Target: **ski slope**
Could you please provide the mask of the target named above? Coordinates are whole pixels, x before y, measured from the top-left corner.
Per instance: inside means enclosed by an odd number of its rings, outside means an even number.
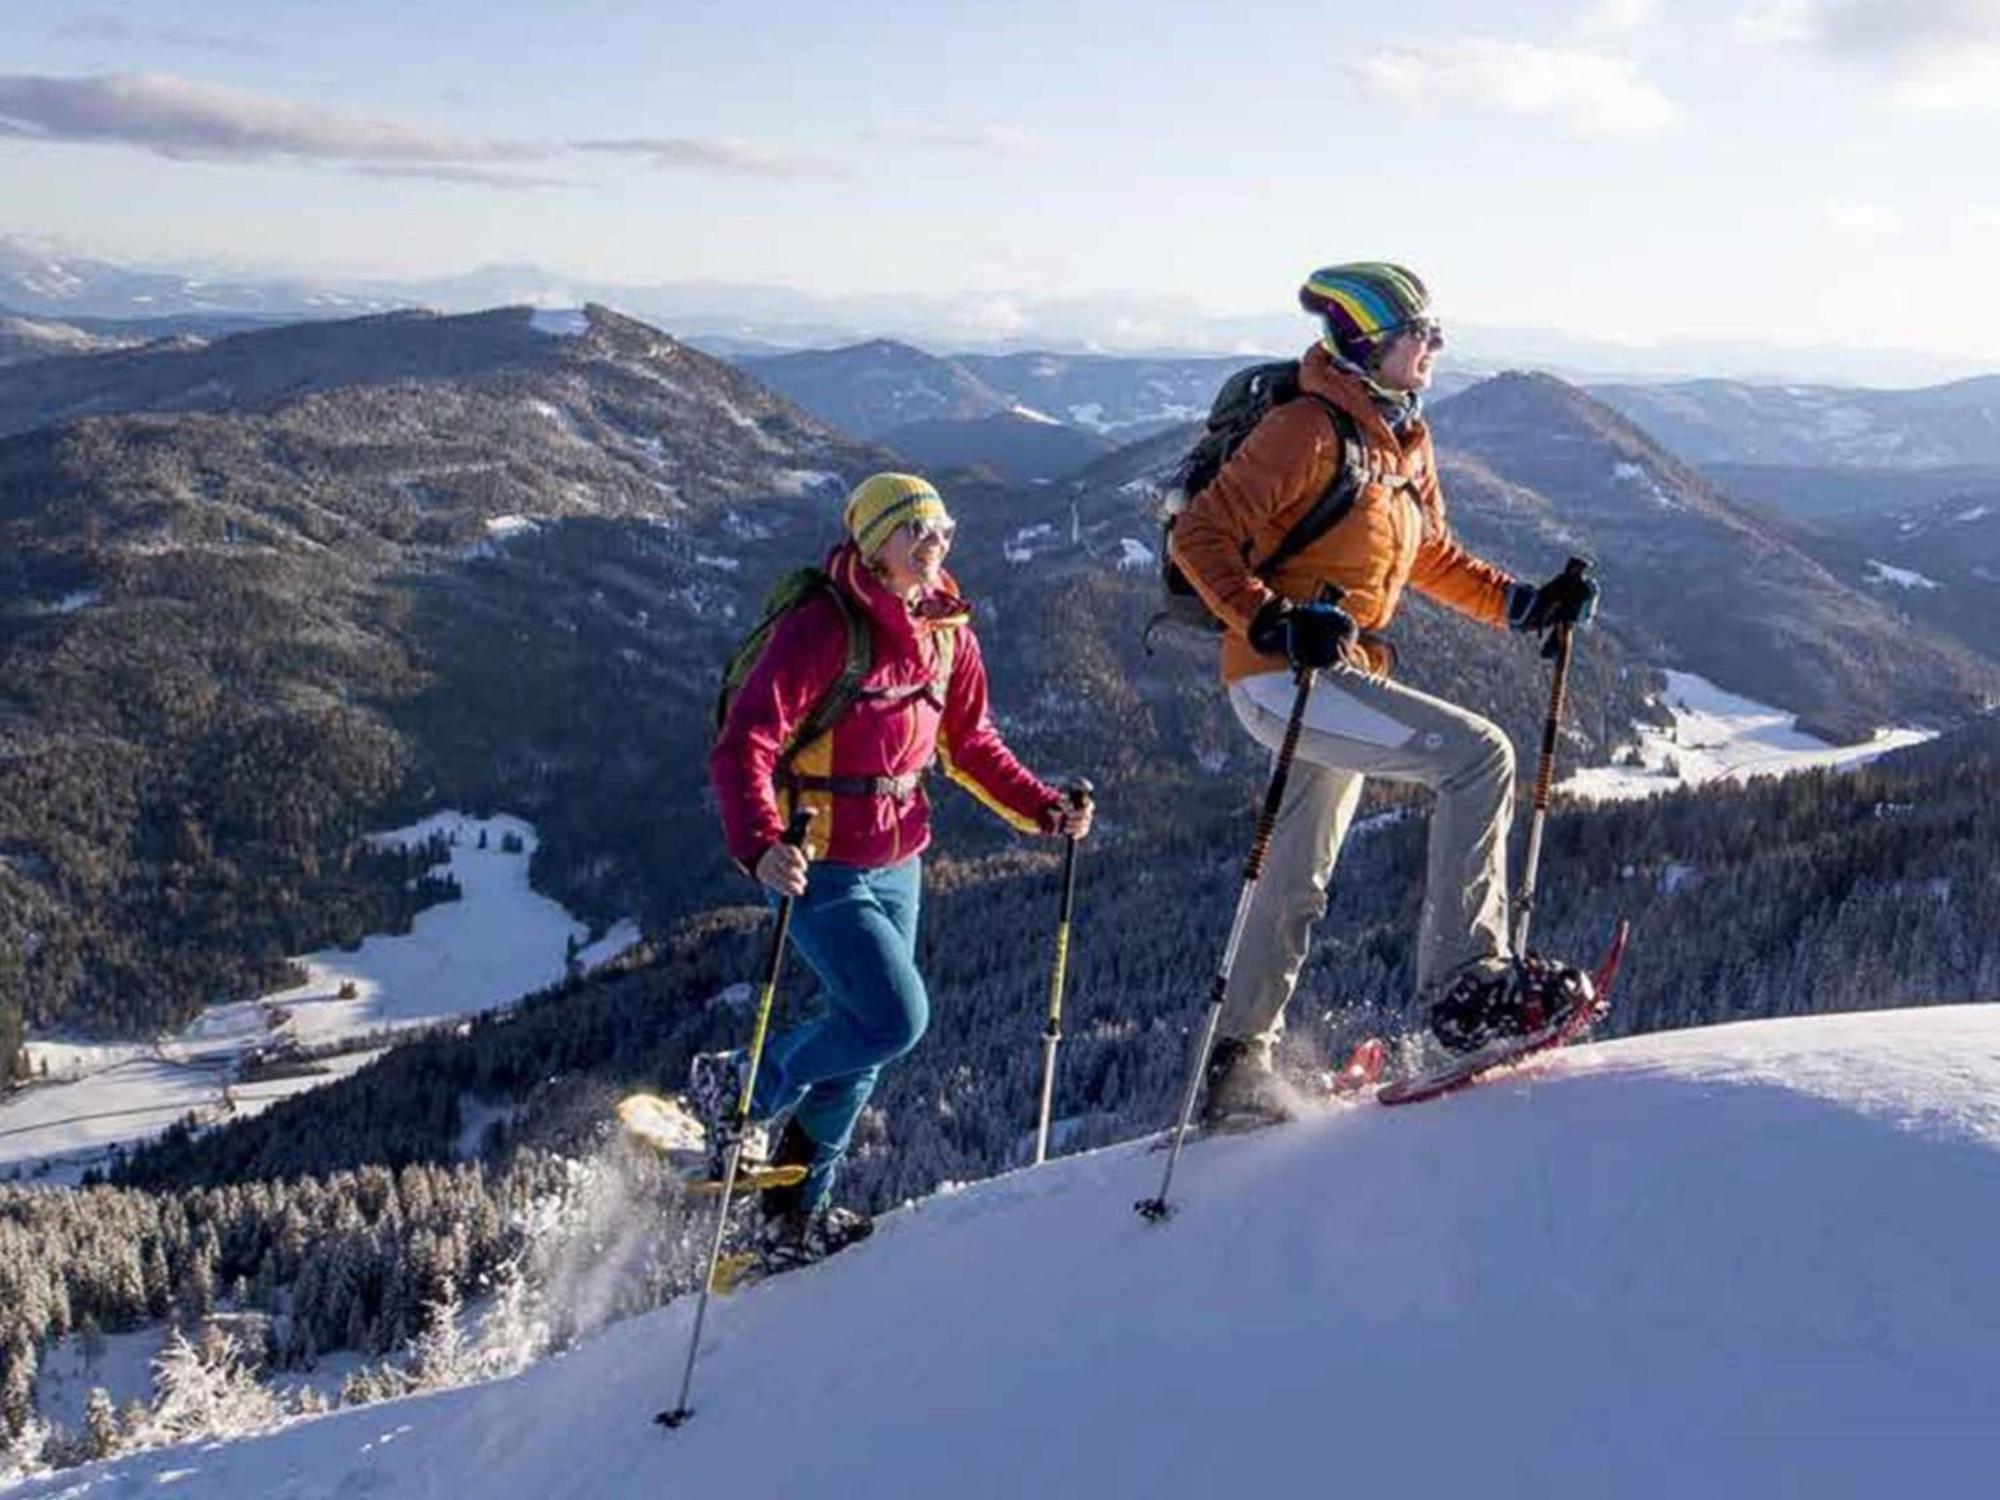
[[[1156,1187],[1163,1157],[1132,1145],[1071,1158],[928,1199],[887,1218],[875,1238],[838,1259],[718,1302],[710,1317],[691,1424],[669,1433],[649,1421],[674,1395],[693,1307],[687,1298],[509,1380],[333,1414],[257,1439],[140,1454],[28,1483],[18,1495],[83,1500],[162,1496],[488,1500],[785,1500],[1345,1494],[1510,1497],[1991,1497],[2000,1471],[2000,1290],[1992,1244],[2000,1219],[2000,1005],[1744,1024],[1591,1046],[1451,1099],[1397,1110],[1355,1104],[1276,1131],[1192,1145],[1176,1179],[1177,1217],[1153,1228],[1130,1210]]]

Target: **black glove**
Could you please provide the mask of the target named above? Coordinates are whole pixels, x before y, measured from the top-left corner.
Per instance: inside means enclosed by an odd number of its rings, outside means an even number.
[[[1508,608],[1509,625],[1517,631],[1536,632],[1560,624],[1587,625],[1593,617],[1600,592],[1597,583],[1579,571],[1567,569],[1540,586],[1518,582],[1513,585]]]
[[[1253,648],[1265,655],[1283,654],[1295,669],[1323,669],[1341,662],[1358,632],[1354,620],[1338,605],[1328,602],[1300,603],[1278,597],[1264,605],[1251,620],[1246,635]]]

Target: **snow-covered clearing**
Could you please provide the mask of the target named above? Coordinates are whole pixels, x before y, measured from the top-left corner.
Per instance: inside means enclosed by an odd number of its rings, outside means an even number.
[[[1936,590],[1942,586],[1938,582],[1912,570],[1901,568],[1873,559],[1867,559],[1867,566],[1870,571],[1870,581],[1889,584],[1908,589]]]
[[[1016,404],[1010,408],[1008,414],[1036,424],[1052,426],[1062,426],[1060,419],[1026,405]]]
[[[527,880],[537,841],[533,825],[505,814],[482,820],[448,810],[406,828],[370,836],[376,845],[422,844],[436,831],[454,839],[448,869],[463,897],[419,912],[408,934],[369,936],[355,951],[325,950],[297,959],[309,978],[296,987],[209,1009],[178,1035],[145,1045],[29,1040],[31,1067],[47,1060],[50,1083],[25,1089],[0,1104],[0,1171],[13,1168],[56,1182],[73,1182],[113,1146],[152,1137],[190,1111],[205,1121],[260,1111],[273,1101],[355,1072],[380,1053],[360,1044],[380,1034],[506,1005],[564,977],[571,938],[581,946],[576,959],[586,970],[603,964],[640,938],[635,924],[621,921],[592,945],[587,932],[561,905],[532,891]],[[254,1049],[286,1044],[328,1051],[351,1042],[356,1049],[318,1059],[311,1074],[238,1083],[238,1068]]]
[[[770,489],[776,495],[792,498],[802,498],[823,490],[844,488],[845,482],[839,474],[829,471],[788,468],[773,471]],[[758,539],[770,534],[767,528],[751,522],[751,530],[734,533],[747,539]],[[739,520],[733,512],[726,520]]]
[[[825,1265],[719,1300],[711,1309],[689,1425],[669,1433],[648,1420],[674,1397],[694,1305],[688,1297],[507,1380],[309,1419],[264,1438],[143,1453],[29,1483],[19,1495],[91,1500],[160,1495],[608,1500],[641,1495],[846,1500],[853,1496],[1047,1497],[1395,1494],[1531,1497],[1989,1497],[2000,1452],[1990,1399],[2000,1377],[2000,1279],[1991,1274],[1991,1231],[2000,1207],[2000,1005],[1743,1024],[1580,1048],[1462,1096],[1396,1111],[1360,1103],[1261,1134],[1193,1144],[1180,1164],[1172,1220],[1149,1227],[1130,1208],[1156,1189],[1163,1158],[1134,1145],[1068,1158],[924,1201],[886,1219],[874,1240]]]
[[[1560,784],[1558,790],[1588,801],[1634,798],[1708,783],[1820,769],[1846,769],[1934,737],[1933,732],[1912,728],[1881,729],[1863,745],[1835,746],[1797,729],[1796,715],[1728,692],[1694,674],[1669,670],[1665,705],[1675,720],[1672,729],[1638,726],[1636,749],[1642,764],[1581,768]]]
[[[370,836],[375,845],[419,845],[440,831],[454,840],[448,869],[464,896],[419,912],[408,934],[370,936],[352,953],[328,949],[297,960],[309,974],[305,984],[264,996],[257,1004],[289,1009],[291,1035],[308,1044],[492,1009],[563,978],[569,940],[584,943],[589,933],[560,904],[531,890],[527,871],[538,841],[532,824],[505,814],[482,820],[447,810],[401,830]],[[623,922],[581,960],[600,963],[638,939],[636,928]],[[353,998],[337,998],[351,984]]]
[[[1115,564],[1120,571],[1147,571],[1155,567],[1156,561],[1153,551],[1143,543],[1131,537],[1120,537],[1120,554]]]

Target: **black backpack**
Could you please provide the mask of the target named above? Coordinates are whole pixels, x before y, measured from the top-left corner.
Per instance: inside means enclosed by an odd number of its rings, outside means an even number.
[[[1352,416],[1336,404],[1300,390],[1300,362],[1288,360],[1247,367],[1228,378],[1213,401],[1204,432],[1178,467],[1162,504],[1160,555],[1164,596],[1162,609],[1147,623],[1146,639],[1163,623],[1216,635],[1224,629],[1172,560],[1170,545],[1175,521],[1190,500],[1208,486],[1259,423],[1273,409],[1305,395],[1329,414],[1343,443],[1341,468],[1318,501],[1294,524],[1271,553],[1252,568],[1259,577],[1267,578],[1283,563],[1332,529],[1352,508],[1364,478],[1360,436]]]

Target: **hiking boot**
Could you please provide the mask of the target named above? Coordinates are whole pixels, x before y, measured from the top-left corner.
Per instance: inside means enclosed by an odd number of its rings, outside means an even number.
[[[740,1137],[735,1115],[741,1102],[749,1055],[744,1048],[698,1055],[692,1060],[682,1098],[685,1106],[704,1127],[709,1175],[718,1179],[725,1175],[727,1150]],[[753,1121],[740,1130],[742,1149],[738,1161],[744,1165],[764,1164],[769,1150],[768,1134],[763,1125]]]
[[[799,1124],[795,1116],[788,1119],[768,1159],[770,1166],[813,1165],[819,1158],[819,1148]],[[759,1196],[759,1210],[768,1222],[803,1212],[807,1184],[802,1182],[790,1186],[765,1189]]]
[[[1224,1037],[1214,1043],[1205,1073],[1205,1091],[1198,1122],[1206,1128],[1227,1122],[1279,1123],[1293,1117],[1271,1057],[1269,1044]]]
[[[1443,1047],[1456,1054],[1471,1053],[1500,1040],[1540,1037],[1572,1020],[1579,1008],[1596,1004],[1593,981],[1583,970],[1535,955],[1520,959],[1475,960],[1450,980],[1426,1013],[1430,1033]]]
[[[873,1221],[868,1216],[846,1208],[831,1208],[812,1213],[799,1209],[766,1218],[759,1234],[758,1257],[766,1275],[807,1265],[832,1255],[872,1235]]]

